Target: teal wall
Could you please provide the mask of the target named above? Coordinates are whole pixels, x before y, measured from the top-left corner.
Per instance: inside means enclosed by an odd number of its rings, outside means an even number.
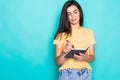
[[[54,58],[55,58],[54,45],[52,44],[54,35],[57,29],[57,28],[59,21],[60,14],[62,6],[66,0],[49,0],[51,1],[45,0],[0,0],[0,80],[57,80],[58,76],[58,67],[56,66]],[[83,9],[85,17],[84,26],[93,29],[93,30],[95,34],[96,44],[96,48],[95,53],[96,57],[95,61],[91,64],[93,68],[93,80],[119,80],[120,78],[118,74],[119,74],[120,70],[119,71],[120,66],[119,62],[120,56],[120,51],[119,49],[120,45],[119,41],[120,41],[119,31],[120,29],[119,25],[120,21],[120,12],[119,5],[120,1],[118,0],[77,0],[81,5]]]

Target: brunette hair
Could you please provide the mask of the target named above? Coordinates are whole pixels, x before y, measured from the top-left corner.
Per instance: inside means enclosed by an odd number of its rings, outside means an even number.
[[[70,23],[68,18],[67,9],[69,7],[72,5],[75,5],[78,9],[80,13],[80,18],[79,23],[81,27],[83,24],[83,13],[82,9],[80,5],[77,1],[73,0],[68,0],[63,6],[60,18],[60,21],[59,26],[54,38],[55,39],[59,33],[63,33],[63,32],[67,34],[67,37],[70,33],[71,35],[71,28]]]

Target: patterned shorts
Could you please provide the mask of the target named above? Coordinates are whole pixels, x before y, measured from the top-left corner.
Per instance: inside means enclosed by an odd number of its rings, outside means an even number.
[[[69,68],[62,70],[59,75],[59,79],[57,80],[91,80],[91,71],[86,68],[82,69],[78,69]]]

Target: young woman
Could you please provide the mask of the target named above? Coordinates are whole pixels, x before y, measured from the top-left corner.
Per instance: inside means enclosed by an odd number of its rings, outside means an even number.
[[[94,56],[95,58],[94,51],[94,45],[95,43],[93,31],[91,29],[85,28],[82,26],[83,22],[83,14],[82,9],[79,3],[74,0],[68,0],[64,5],[62,9],[62,13],[61,14],[59,27],[56,34],[54,39],[54,43],[56,47],[56,64],[59,65],[60,65],[59,72],[60,70],[59,79],[60,80],[91,80],[91,73],[92,69],[89,63],[93,61],[94,61]],[[65,57],[73,48],[75,49],[86,48],[89,47],[85,54],[80,53],[76,54],[71,58],[65,58]]]

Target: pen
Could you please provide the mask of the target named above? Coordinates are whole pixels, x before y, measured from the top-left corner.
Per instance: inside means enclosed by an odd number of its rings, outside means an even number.
[[[67,42],[72,44],[72,48],[74,48],[74,45],[68,40],[66,40]]]

